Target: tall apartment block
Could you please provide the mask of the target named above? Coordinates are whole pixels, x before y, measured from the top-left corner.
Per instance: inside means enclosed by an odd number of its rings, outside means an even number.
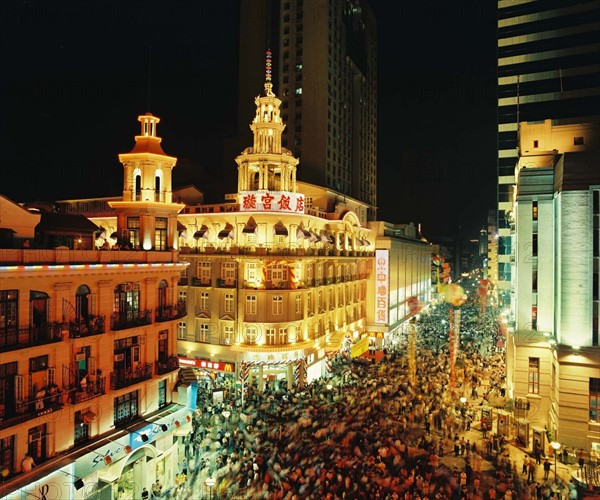
[[[245,148],[247,132],[244,128],[254,111],[250,105],[262,83],[263,75],[259,70],[264,52],[269,47],[273,54],[273,80],[275,91],[282,99],[282,119],[287,125],[282,134],[282,145],[302,161],[298,172],[298,180],[330,188],[371,206],[368,219],[375,220],[377,148],[377,64],[376,21],[370,8],[365,1],[289,0],[271,3],[267,0],[240,0],[240,28],[238,114],[238,135],[225,148],[224,169],[235,179],[233,158]]]
[[[555,126],[592,122],[590,115],[600,109],[600,2],[596,0],[583,1],[563,0],[500,0],[498,4],[498,277],[499,301],[507,307],[511,301],[511,258],[514,254],[512,233],[514,224],[513,202],[516,181],[515,168],[518,158],[519,123],[552,120]]]

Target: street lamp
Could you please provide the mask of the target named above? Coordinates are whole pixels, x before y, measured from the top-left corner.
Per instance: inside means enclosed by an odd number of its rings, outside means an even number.
[[[212,500],[212,489],[214,486],[216,482],[216,479],[212,477],[208,477],[205,481],[205,485],[209,488],[209,500]]]
[[[554,459],[555,457],[554,463],[555,461],[554,467],[555,477],[555,481],[557,481],[557,459],[558,451],[560,450],[561,446],[560,442],[552,441],[550,444],[554,451]]]

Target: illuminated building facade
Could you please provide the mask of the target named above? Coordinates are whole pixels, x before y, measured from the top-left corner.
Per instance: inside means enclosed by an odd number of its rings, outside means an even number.
[[[249,118],[247,106],[262,82],[256,70],[261,64],[260,57],[268,38],[275,62],[273,80],[283,101],[281,115],[287,126],[282,133],[282,145],[303,161],[297,175],[301,181],[329,188],[367,204],[369,208],[369,220],[375,220],[377,180],[377,32],[375,17],[366,1],[289,0],[278,2],[244,0],[240,2],[240,27],[238,113],[238,135],[225,150],[224,165],[231,165],[231,159],[246,146],[246,135],[242,132]]]
[[[255,382],[261,390],[265,383],[276,380],[288,387],[308,382],[325,374],[327,354],[339,351],[343,338],[348,336],[355,340],[364,336],[367,329],[367,280],[372,267],[374,242],[368,239],[371,231],[366,224],[368,205],[323,188],[296,181],[296,170],[299,161],[280,142],[285,127],[280,110],[281,102],[272,91],[272,85],[268,76],[264,95],[256,97],[256,113],[251,125],[253,144],[237,156],[238,172],[238,190],[229,203],[185,207],[178,220],[186,228],[181,239],[181,260],[191,262],[180,289],[188,295],[188,317],[180,323],[179,349],[189,359],[201,359],[233,366],[242,379]]]
[[[0,495],[11,500],[29,495],[35,498],[114,498],[121,487],[126,492],[134,488],[149,487],[158,478],[166,488],[173,486],[178,460],[177,434],[189,428],[190,408],[173,403],[178,368],[176,323],[186,312],[185,302],[180,299],[177,283],[185,265],[178,262],[172,225],[181,206],[169,202],[170,180],[174,160],[158,150],[154,130],[158,119],[148,114],[139,118],[148,129],[147,138],[138,138],[138,146],[146,141],[147,151],[136,150],[121,157],[126,167],[124,190],[126,201],[113,204],[119,226],[112,240],[126,249],[101,250],[95,246],[97,225],[90,229],[80,225],[81,216],[61,215],[60,228],[42,225],[46,214],[27,210],[0,196],[4,242],[0,251],[0,420],[1,472]],[[37,467],[26,472],[25,454],[31,455]],[[48,247],[43,244],[57,238],[65,244]],[[65,225],[72,219],[79,224],[71,229]]]
[[[548,429],[550,438],[572,448],[600,451],[600,345],[598,327],[599,214],[600,178],[600,121],[561,125],[552,120],[531,123],[523,122],[520,126],[519,160],[515,170],[516,188],[514,245],[515,249],[515,289],[513,305],[516,317],[514,324],[508,322],[507,363],[508,396],[515,399],[516,431],[528,444],[530,434],[541,440],[545,450],[548,442],[544,428]]]
[[[500,305],[510,306],[514,277],[511,273],[511,260],[515,254],[513,238],[514,220],[513,205],[516,181],[513,171],[519,157],[518,123],[525,121],[530,122],[551,118],[557,124],[572,124],[590,122],[589,115],[600,108],[600,96],[598,78],[600,71],[597,61],[600,57],[597,20],[600,13],[600,5],[596,0],[570,1],[499,0],[498,5],[498,251],[498,288]]]
[[[419,236],[414,225],[396,225],[379,221],[369,223],[376,243],[375,260],[372,274],[368,280],[367,293],[369,307],[367,309],[367,320],[369,335],[378,349],[399,343],[409,320],[433,300],[432,275],[432,256],[439,253],[439,246],[430,244]]]

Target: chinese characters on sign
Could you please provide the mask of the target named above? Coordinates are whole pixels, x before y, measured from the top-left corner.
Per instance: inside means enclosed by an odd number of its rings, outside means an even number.
[[[386,324],[388,323],[389,304],[389,258],[387,250],[376,250],[375,261],[375,322]]]
[[[281,191],[262,191],[240,191],[240,211],[270,211],[281,212],[304,213],[305,201],[304,195],[300,193],[296,193]]]

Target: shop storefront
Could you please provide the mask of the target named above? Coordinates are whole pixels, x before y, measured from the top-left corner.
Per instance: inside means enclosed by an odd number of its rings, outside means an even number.
[[[212,401],[214,403],[221,401],[227,398],[231,391],[235,391],[235,363],[230,362],[212,361],[204,359],[192,358],[179,356],[179,361],[180,367],[187,367],[193,369],[198,385],[198,400]]]
[[[191,430],[191,412],[189,408],[180,408],[142,427],[138,427],[78,458],[73,466],[72,480],[82,487],[73,491],[73,495],[65,497],[77,500],[120,500],[140,498],[144,486],[149,492],[156,479],[163,485],[163,493],[174,487],[178,464],[179,449],[181,445],[178,436],[182,432],[187,435]]]

